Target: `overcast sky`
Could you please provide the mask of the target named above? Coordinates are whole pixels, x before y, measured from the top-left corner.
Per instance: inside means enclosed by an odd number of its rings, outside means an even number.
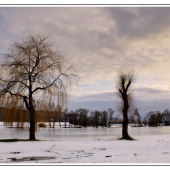
[[[58,51],[66,57],[68,62],[74,65],[80,78],[78,85],[75,89],[70,92],[68,109],[86,108],[92,110],[104,110],[110,107],[116,110],[117,99],[115,93],[115,82],[117,74],[121,69],[129,70],[134,69],[137,76],[134,87],[134,93],[136,106],[141,114],[144,115],[150,111],[163,111],[170,108],[170,16],[170,7],[131,7],[126,7],[0,7],[0,54],[3,55],[14,41],[23,37],[31,33],[38,33],[50,35],[54,46]]]

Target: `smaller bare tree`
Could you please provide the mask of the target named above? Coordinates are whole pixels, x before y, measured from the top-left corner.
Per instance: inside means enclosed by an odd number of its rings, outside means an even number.
[[[122,138],[120,139],[125,139],[129,140],[132,139],[128,134],[128,114],[133,112],[134,110],[134,104],[133,100],[132,91],[131,87],[134,82],[134,77],[135,79],[134,72],[135,71],[130,71],[128,72],[120,72],[118,76],[117,83],[117,88],[118,96],[120,99],[120,103],[118,107],[119,111],[123,114],[123,119],[122,126],[123,124],[122,133]]]

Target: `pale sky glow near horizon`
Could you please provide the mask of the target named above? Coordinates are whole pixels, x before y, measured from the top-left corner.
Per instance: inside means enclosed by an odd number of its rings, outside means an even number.
[[[0,6],[0,55],[5,54],[12,43],[16,40],[20,39],[29,34],[38,33],[49,35],[54,47],[67,58],[68,63],[74,65],[80,78],[77,87],[70,92],[68,110],[74,110],[80,108],[86,108],[90,110],[105,110],[111,107],[116,111],[117,98],[115,94],[115,80],[120,70],[135,70],[136,76],[135,84],[133,87],[136,106],[142,116],[151,111],[159,111],[163,112],[166,109],[170,109],[170,16],[170,7],[133,7],[129,6],[125,7],[99,7],[95,6],[87,7],[60,7],[56,6],[52,7],[6,7]]]

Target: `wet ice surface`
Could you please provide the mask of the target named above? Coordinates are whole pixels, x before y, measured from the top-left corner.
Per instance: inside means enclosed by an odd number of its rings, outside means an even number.
[[[86,140],[94,140],[98,138],[101,139],[116,138],[121,137],[122,129],[119,124],[118,126],[114,125],[110,128],[105,128],[101,127],[95,128],[91,127],[83,128],[65,128],[57,126],[57,122],[55,128],[39,128],[36,132],[36,138],[42,140],[64,140],[62,141],[69,140],[75,140],[79,141]],[[149,135],[147,136],[156,135],[162,135],[162,134],[166,135],[170,134],[170,126],[156,127],[131,127],[129,126],[128,130],[130,135],[133,137],[140,136],[144,136]],[[18,128],[9,128],[1,127],[0,125],[0,139],[11,139],[15,138],[20,139],[28,139],[29,137],[29,128],[23,129],[18,130]],[[3,123],[1,122],[0,122],[1,125]]]

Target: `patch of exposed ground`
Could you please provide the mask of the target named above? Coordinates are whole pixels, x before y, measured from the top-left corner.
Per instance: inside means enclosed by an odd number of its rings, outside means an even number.
[[[10,159],[13,161],[18,162],[27,161],[31,161],[44,160],[55,159],[55,157],[28,157],[18,158],[18,159],[14,157],[15,158],[7,158]]]

